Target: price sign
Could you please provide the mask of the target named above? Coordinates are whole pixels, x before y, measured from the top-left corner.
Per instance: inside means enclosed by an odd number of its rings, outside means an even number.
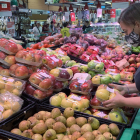
[[[110,17],[112,18],[116,18],[116,9],[111,9],[110,12]]]
[[[0,4],[1,2],[0,7],[0,11],[11,11],[11,7],[10,2],[12,1],[8,0],[0,0]]]
[[[75,13],[71,13],[70,15],[71,17],[71,21],[75,21]]]
[[[9,33],[12,37],[15,36],[15,26],[14,22],[7,22],[7,27],[8,35]]]

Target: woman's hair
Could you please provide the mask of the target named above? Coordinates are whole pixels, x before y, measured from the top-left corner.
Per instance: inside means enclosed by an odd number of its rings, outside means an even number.
[[[67,27],[68,25],[67,21],[66,23],[65,21],[63,24],[64,27]]]
[[[135,25],[136,20],[137,21],[140,22],[140,3],[136,3],[131,5],[123,11],[122,12],[118,20],[119,23],[122,22],[127,25]]]

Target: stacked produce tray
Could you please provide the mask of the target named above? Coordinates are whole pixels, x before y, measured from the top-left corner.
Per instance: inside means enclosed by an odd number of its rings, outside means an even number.
[[[6,130],[2,132],[7,133],[7,131],[11,131],[13,128],[17,128],[19,124],[22,120],[26,120],[27,119],[36,113],[43,110],[46,111],[47,111],[51,112],[55,107],[48,105],[36,105],[38,104],[34,105],[33,106],[28,108],[29,109],[24,110],[20,113],[18,114],[14,117],[13,118],[12,120],[7,120],[7,121],[4,125],[0,125],[0,129]],[[119,140],[123,132],[124,128],[123,126],[117,123],[116,123],[118,126],[120,130],[120,132],[117,138],[117,140]],[[77,112],[75,112],[74,115],[74,117],[85,117],[87,119],[91,116],[87,115],[80,114]],[[110,122],[103,121],[105,120],[99,118],[98,120],[100,121],[100,124],[106,124],[108,125],[113,122],[110,121]],[[20,136],[20,138],[24,140],[24,139],[29,140],[30,140],[30,139]],[[60,110],[63,114],[64,111],[65,110],[61,108]],[[13,137],[17,135],[13,135],[11,132],[11,136]]]
[[[55,46],[49,48],[53,50],[54,50],[61,47],[63,44],[59,44],[61,45],[57,45]]]

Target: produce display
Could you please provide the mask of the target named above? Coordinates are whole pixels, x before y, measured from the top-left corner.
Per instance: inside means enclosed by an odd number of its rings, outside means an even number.
[[[11,134],[12,133],[36,140],[52,140],[56,139],[67,140],[93,140],[93,139],[97,140],[101,139],[104,140],[112,138],[110,139],[116,139],[120,132],[119,128],[116,124],[112,123],[108,124],[102,123],[100,123],[100,121],[93,117],[87,117],[89,118],[81,117],[75,117],[74,115],[74,111],[73,109],[69,107],[70,108],[65,109],[62,115],[61,111],[57,108],[53,108],[51,112],[45,111],[40,111],[35,114],[27,119],[20,122],[18,128],[15,128],[11,130]]]

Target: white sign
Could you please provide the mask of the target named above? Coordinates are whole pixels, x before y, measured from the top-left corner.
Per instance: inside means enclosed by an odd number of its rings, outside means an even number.
[[[102,9],[97,9],[97,17],[102,17]]]
[[[65,12],[65,21],[69,21],[69,12]]]
[[[15,26],[14,22],[7,22],[7,28],[8,34],[12,36],[12,37],[15,36]]]

